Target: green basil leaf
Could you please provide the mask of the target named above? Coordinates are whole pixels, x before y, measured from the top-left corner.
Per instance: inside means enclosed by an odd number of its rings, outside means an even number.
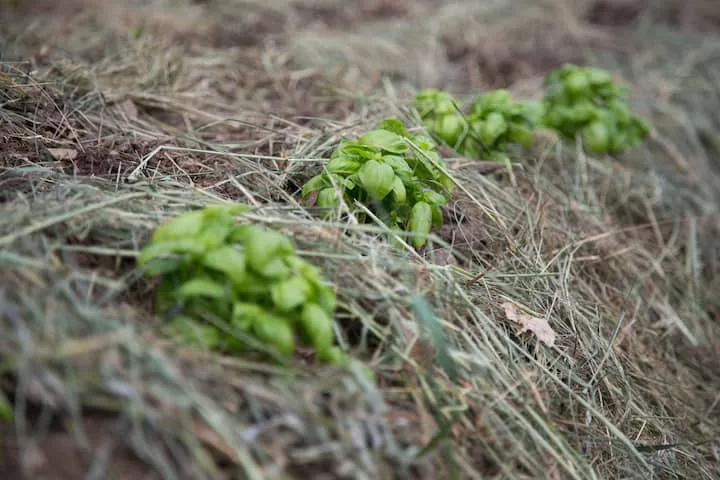
[[[227,239],[234,230],[234,226],[230,218],[217,218],[206,222],[205,228],[194,237],[198,242],[202,243],[206,251],[214,249],[226,243]]]
[[[232,230],[227,239],[227,243],[233,244],[241,241],[244,242],[251,233],[251,232],[255,227],[251,225],[235,225]]]
[[[291,325],[284,318],[266,313],[259,318],[252,324],[253,332],[258,339],[274,347],[281,353],[286,354],[292,354],[295,350],[295,340]]]
[[[318,359],[327,362],[327,363],[336,365],[344,362],[347,358],[343,351],[337,346],[333,346],[325,350],[319,351],[317,355]]]
[[[331,187],[332,188],[326,188],[320,191],[316,203],[318,207],[325,208],[333,208],[339,205],[339,198],[337,193],[335,189]]]
[[[207,277],[196,277],[182,284],[178,291],[180,297],[185,299],[193,297],[207,297],[221,300],[225,300],[228,292],[225,286]]]
[[[403,153],[408,150],[408,146],[403,137],[395,133],[385,130],[379,129],[381,130],[372,130],[360,137],[358,141],[362,144],[367,145],[376,149],[394,153]]]
[[[392,188],[395,201],[398,203],[401,203],[405,201],[407,196],[405,187],[403,182],[400,177],[396,176],[395,175]]]
[[[493,112],[488,115],[484,124],[480,131],[480,138],[484,145],[489,146],[493,145],[497,139],[507,131],[507,124],[503,115],[497,112]]]
[[[312,178],[306,182],[303,188],[302,195],[303,200],[312,193],[319,190],[331,186],[329,179],[323,174],[319,174]]]
[[[441,185],[445,190],[449,195],[453,190],[455,186],[453,179],[449,176],[442,174],[438,180]]]
[[[499,89],[477,96],[472,103],[471,111],[476,114],[503,110],[512,102],[512,96],[511,92],[505,89]]]
[[[416,135],[411,138],[411,140],[417,148],[427,153],[434,152],[437,146],[433,139],[427,136],[423,135]]]
[[[354,189],[358,183],[359,179],[358,175],[351,175],[344,180],[342,185],[345,189],[350,191]]]
[[[614,100],[607,103],[610,110],[620,124],[629,124],[632,120],[633,115],[628,105],[618,100]]]
[[[441,194],[435,191],[431,190],[425,190],[423,193],[423,201],[427,203],[432,206],[441,206],[447,204],[448,198]]]
[[[197,210],[184,213],[158,226],[151,239],[156,242],[171,240],[177,240],[183,238],[193,237],[199,234],[203,228],[207,213],[203,210]]]
[[[367,160],[373,158],[377,150],[370,146],[361,144],[357,142],[343,141],[334,153],[331,158],[340,157],[344,157],[350,160],[360,162],[358,163],[363,163]]]
[[[206,253],[202,260],[202,264],[209,268],[226,274],[231,279],[234,284],[242,284],[246,278],[246,265],[244,253],[229,245],[226,245]]]
[[[426,89],[417,93],[415,99],[416,106],[423,117],[430,115],[442,115],[456,112],[459,108],[459,103],[455,100],[453,96],[446,92],[435,89]]]
[[[426,243],[428,235],[431,229],[432,221],[432,210],[430,205],[425,202],[417,202],[412,209],[408,225],[409,231],[415,235],[412,239],[412,243],[415,248],[420,248]]]
[[[337,300],[336,295],[332,288],[324,284],[320,284],[315,286],[317,303],[330,315],[334,315],[333,314],[336,308]]]
[[[255,228],[249,232],[245,242],[245,255],[248,267],[258,273],[265,275],[276,277],[278,270],[283,270],[275,264],[267,268],[270,263],[278,263],[274,260],[281,260],[283,257],[294,254],[295,250],[293,245],[290,239],[280,233],[269,230]]]
[[[384,163],[390,165],[396,175],[404,181],[410,180],[413,175],[413,171],[406,161],[404,157],[395,155],[387,155],[383,157]]]
[[[299,274],[308,281],[313,282],[319,281],[321,277],[321,270],[314,265],[297,256],[290,256],[285,259],[286,264],[295,272]]]
[[[305,303],[312,293],[310,284],[303,278],[299,276],[295,276],[286,280],[274,284],[271,288],[271,295],[273,303],[278,310],[282,312],[288,312],[296,308]]]
[[[141,251],[137,259],[137,263],[141,266],[145,265],[152,260],[171,256],[188,254],[193,255],[200,255],[205,251],[205,247],[202,243],[191,237],[172,240],[160,241],[154,240]]]
[[[584,132],[584,141],[589,150],[598,154],[606,154],[611,147],[611,136],[608,127],[603,122],[597,121],[590,124]]]
[[[509,128],[508,135],[511,140],[516,143],[521,145],[526,148],[532,144],[533,136],[532,130],[525,125],[515,124],[511,124]]]
[[[300,323],[305,336],[311,345],[315,347],[317,351],[324,351],[331,347],[333,340],[333,320],[321,306],[312,303],[308,303],[303,307],[300,319]]]
[[[155,258],[148,262],[143,264],[143,273],[148,277],[155,277],[170,274],[179,270],[185,265],[187,264],[189,259],[181,256],[171,256],[167,257],[163,257]]]
[[[291,274],[291,269],[287,265],[284,258],[280,257],[273,257],[268,263],[264,264],[262,268],[258,273],[268,279],[278,280],[288,278]]]
[[[243,331],[250,331],[252,326],[266,315],[267,313],[263,308],[256,304],[244,302],[235,302],[233,305],[233,310],[231,320],[232,324]]]
[[[417,176],[424,180],[439,180],[443,175],[443,174],[436,165],[438,164],[442,165],[443,163],[441,158],[436,151],[432,151],[428,152],[419,152],[413,159],[417,161],[417,165],[415,165],[414,172]]]
[[[405,125],[401,120],[397,119],[385,119],[379,124],[378,128],[380,129],[389,131],[403,137],[408,137],[409,133]]]
[[[436,205],[431,207],[432,219],[432,225],[437,226],[442,226],[444,221],[441,208]]]
[[[390,165],[372,160],[366,163],[361,169],[359,173],[359,178],[364,188],[372,198],[379,199],[385,198],[392,189],[395,176],[393,169]]]
[[[243,298],[265,298],[269,295],[271,282],[268,281],[269,276],[262,275],[249,270],[248,270],[243,281],[233,285],[237,294],[243,295]],[[281,269],[285,266],[285,273],[289,276],[291,272],[281,260],[279,261],[283,264],[277,268],[272,265],[266,267],[269,271],[273,268]]]
[[[585,124],[594,120],[597,115],[597,109],[590,100],[576,102],[571,108],[569,106],[572,122],[578,124]]]
[[[607,85],[611,85],[613,81],[611,74],[607,71],[595,68],[587,70],[588,78],[590,83],[593,87],[597,87]]]
[[[345,175],[349,175],[353,174],[357,172],[361,166],[361,163],[355,160],[353,160],[344,156],[337,156],[329,161],[326,167],[329,172],[337,174]]]
[[[249,209],[247,205],[240,203],[223,203],[221,204],[209,205],[205,207],[206,218],[217,217],[219,216],[228,218],[246,213]]]
[[[621,154],[624,150],[630,146],[630,140],[627,133],[623,131],[619,131],[615,130],[610,132],[610,136],[607,149],[607,153],[616,154]],[[604,152],[597,152],[600,153],[606,153]]]
[[[582,70],[578,70],[571,73],[565,78],[563,82],[565,89],[571,96],[578,97],[590,95],[590,78],[588,74]]]
[[[465,119],[458,114],[448,114],[446,115],[438,116],[435,122],[434,132],[448,145],[454,147],[465,131],[467,127]]]
[[[523,103],[523,116],[533,125],[541,124],[541,120],[545,113],[545,106],[543,102],[539,101],[528,101]]]

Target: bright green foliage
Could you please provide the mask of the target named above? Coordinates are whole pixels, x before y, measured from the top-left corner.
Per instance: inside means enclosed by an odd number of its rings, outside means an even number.
[[[629,107],[627,89],[616,84],[608,72],[597,68],[583,67],[567,64],[548,75],[545,81],[545,115],[543,121],[546,126],[555,130],[566,139],[573,140],[579,137],[583,139],[584,147],[588,153],[600,155],[619,154],[640,144],[650,131],[651,127],[647,120],[634,114]]]
[[[474,99],[470,107],[470,112],[466,115],[460,107],[458,102],[450,94],[434,89],[427,89],[419,92],[415,98],[415,105],[429,132],[440,141],[467,157],[485,160],[503,160],[507,158],[506,149],[509,144],[517,144],[528,147],[532,141],[532,131],[542,114],[542,105],[530,102],[524,103],[514,102],[510,92],[506,90],[497,90],[479,95]]]
[[[571,140],[581,137],[587,152],[600,155],[621,153],[640,144],[650,131],[651,127],[648,121],[633,113],[630,108],[626,89],[617,85],[606,70],[567,64],[549,74],[545,82],[545,94],[542,102],[514,102],[509,91],[501,89],[478,95],[466,111],[453,96],[446,92],[435,89],[422,90],[415,96],[415,106],[429,132],[439,141],[451,147],[463,156],[485,160],[506,160],[509,145],[516,144],[527,147],[532,143],[534,129],[541,125],[556,130],[563,138]]]
[[[401,120],[386,119],[374,130],[368,132],[355,141],[344,140],[331,157],[323,173],[309,180],[303,188],[303,199],[307,199],[311,193],[318,192],[316,205],[320,207],[333,207],[338,204],[341,196],[348,205],[352,205],[357,201],[367,206],[370,210],[402,237],[404,232],[413,232],[413,245],[418,249],[425,244],[430,225],[442,225],[441,207],[447,203],[454,185],[452,181],[442,170],[447,169],[447,162],[436,152],[434,142],[428,137],[410,134]],[[426,204],[431,217],[419,217],[414,212],[418,203]]]
[[[509,144],[518,144],[528,149],[533,139],[533,131],[541,117],[541,106],[532,102],[513,102],[511,92],[501,89],[479,95],[473,100],[468,118],[472,134],[466,142],[464,150],[459,153],[472,158],[481,158],[487,160],[505,160],[507,156],[506,152]]]
[[[449,93],[435,89],[426,89],[417,93],[415,100],[415,106],[424,122],[430,133],[438,138],[445,144],[461,152],[468,131],[468,124],[462,111],[460,103]]]
[[[171,317],[170,329],[189,343],[214,350],[237,352],[248,346],[232,330],[255,339],[282,354],[293,354],[297,338],[314,347],[320,360],[338,362],[345,358],[341,350],[333,346],[333,322],[336,299],[333,289],[325,284],[318,269],[297,256],[292,241],[280,233],[251,225],[237,225],[232,217],[247,210],[244,205],[236,206],[215,206],[183,214],[163,224],[156,229],[151,242],[139,255],[138,262],[148,275],[161,277],[156,299],[157,312]]]

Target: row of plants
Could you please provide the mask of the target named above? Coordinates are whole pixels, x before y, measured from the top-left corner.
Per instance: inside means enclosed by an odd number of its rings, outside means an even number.
[[[334,323],[336,296],[332,287],[325,282],[319,268],[298,257],[292,240],[282,233],[248,224],[237,224],[235,217],[247,211],[248,206],[231,204],[212,206],[182,214],[159,226],[154,233],[150,243],[139,253],[138,264],[147,276],[159,278],[155,301],[156,313],[168,319],[170,331],[188,343],[217,351],[237,353],[255,346],[268,346],[276,353],[287,355],[294,353],[298,342],[314,348],[318,360],[334,363],[342,362],[346,357],[334,343]]]
[[[567,64],[552,72],[545,79],[543,100],[536,102],[516,102],[509,91],[501,89],[478,95],[466,109],[449,93],[435,89],[426,89],[416,95],[415,106],[426,127],[436,141],[450,147],[463,156],[490,161],[507,160],[510,145],[527,147],[533,142],[533,131],[540,127],[555,130],[563,140],[574,141],[580,138],[587,153],[595,155],[617,155],[639,145],[650,133],[651,126],[647,120],[633,113],[630,106],[628,88],[616,83],[609,72],[601,69]]]
[[[516,102],[507,90],[497,90],[476,96],[466,113],[449,93],[437,90],[424,90],[416,96],[415,105],[428,133],[411,133],[401,119],[387,119],[355,140],[345,139],[339,144],[320,173],[305,183],[301,198],[321,208],[326,219],[343,202],[352,209],[360,221],[373,221],[376,216],[400,239],[419,249],[424,246],[432,229],[443,224],[442,207],[449,202],[454,186],[447,161],[436,151],[439,144],[448,145],[464,156],[491,161],[507,161],[511,145],[530,147],[536,128],[551,128],[567,141],[581,138],[587,151],[597,154],[617,154],[639,144],[651,131],[648,122],[630,111],[626,89],[617,85],[608,72],[592,68],[566,65],[547,76],[543,102]],[[142,250],[137,262],[149,276],[159,278],[156,297],[156,312],[168,318],[171,330],[186,341],[213,350],[236,353],[253,346],[266,347],[282,355],[292,355],[299,343],[314,348],[318,360],[334,363],[346,361],[347,357],[334,343],[335,291],[322,277],[320,270],[297,255],[292,239],[278,232],[247,224],[238,224],[235,218],[248,210],[244,205],[214,206],[180,215],[157,228],[149,245]]]
[[[430,137],[421,134],[411,135],[403,122],[396,119],[385,119],[377,128],[366,133],[355,140],[344,140],[332,155],[323,172],[309,180],[303,188],[302,196],[305,201],[313,193],[317,194],[316,205],[326,209],[324,216],[328,216],[341,200],[351,206],[358,202],[364,205],[399,237],[403,240],[407,239],[418,249],[425,244],[432,227],[442,225],[443,219],[441,209],[449,200],[454,184],[447,172],[448,164],[437,152],[435,143]],[[359,213],[360,221],[368,220],[367,215]]]

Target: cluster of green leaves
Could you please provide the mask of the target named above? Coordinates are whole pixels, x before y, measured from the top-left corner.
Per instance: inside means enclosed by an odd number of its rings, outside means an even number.
[[[334,363],[344,360],[344,353],[334,345],[333,323],[336,299],[333,289],[324,283],[319,269],[297,256],[293,242],[284,234],[252,225],[240,225],[233,217],[246,211],[246,205],[223,205],[187,212],[157,227],[150,243],[140,252],[138,263],[149,277],[161,277],[155,302],[159,314],[172,316],[170,324],[173,331],[185,340],[213,350],[236,352],[246,349],[255,340],[281,354],[294,353],[297,339],[315,348],[318,359]]]
[[[648,121],[633,113],[629,105],[627,89],[615,83],[609,72],[601,69],[566,64],[547,76],[545,82],[545,114],[543,123],[556,131],[566,139],[573,140],[579,136],[583,138],[584,148],[590,153],[601,155],[610,154],[619,154],[640,144],[650,131],[651,127]]]
[[[316,206],[329,208],[337,206],[342,198],[348,206],[359,201],[404,239],[407,232],[413,233],[411,241],[415,248],[421,248],[426,242],[433,225],[438,226],[443,222],[441,207],[447,203],[454,186],[453,181],[444,172],[448,164],[437,152],[433,140],[423,135],[412,135],[401,120],[385,119],[377,128],[366,133],[356,140],[343,140],[333,154],[323,172],[309,180],[304,187],[302,195],[304,199],[317,192]]]
[[[510,144],[518,144],[527,148],[532,142],[534,129],[542,115],[541,104],[530,102],[514,102],[510,92],[503,89],[496,90],[479,95],[473,100],[467,113],[462,109],[458,101],[449,93],[435,89],[424,89],[415,96],[415,106],[428,130],[437,140],[451,147],[460,154],[467,157],[493,161],[503,161],[507,159],[507,149]]]
[[[545,80],[545,94],[542,102],[514,102],[509,91],[501,89],[478,95],[466,111],[453,96],[446,92],[435,89],[422,90],[415,96],[415,106],[428,130],[435,139],[451,147],[460,154],[472,158],[495,161],[507,159],[507,148],[513,143],[527,148],[532,141],[534,128],[543,126],[557,131],[564,139],[573,141],[580,136],[587,152],[600,155],[621,153],[640,144],[649,134],[651,127],[648,121],[632,112],[629,104],[627,88],[620,86],[614,82],[610,73],[603,69],[566,64],[549,74]]]

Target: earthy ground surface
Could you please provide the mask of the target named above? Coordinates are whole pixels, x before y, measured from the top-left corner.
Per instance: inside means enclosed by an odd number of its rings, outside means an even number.
[[[720,6],[714,1],[553,0],[365,1],[315,0],[18,0],[0,3],[0,387],[0,477],[29,479],[140,478],[552,478],[720,478],[720,112]],[[510,173],[484,174],[468,163],[453,174],[461,187],[444,213],[447,224],[421,256],[390,249],[373,230],[349,223],[321,223],[299,204],[298,190],[343,137],[352,136],[399,112],[418,88],[443,87],[465,100],[488,88],[509,87],[519,98],[538,98],[544,75],[564,62],[591,63],[605,68],[632,85],[635,110],[651,118],[657,130],[645,145],[618,159],[595,160],[547,138]],[[230,199],[253,206],[252,218],[293,235],[299,247],[338,286],[344,347],[376,371],[376,386],[359,374],[316,365],[301,357],[292,371],[246,359],[208,355],[169,342],[152,313],[152,287],[136,274],[133,259],[161,220],[195,206]],[[453,381],[435,365],[432,347],[412,313],[423,296],[442,321],[460,376]],[[505,302],[548,320],[557,334],[557,345],[547,349],[506,319]]]

